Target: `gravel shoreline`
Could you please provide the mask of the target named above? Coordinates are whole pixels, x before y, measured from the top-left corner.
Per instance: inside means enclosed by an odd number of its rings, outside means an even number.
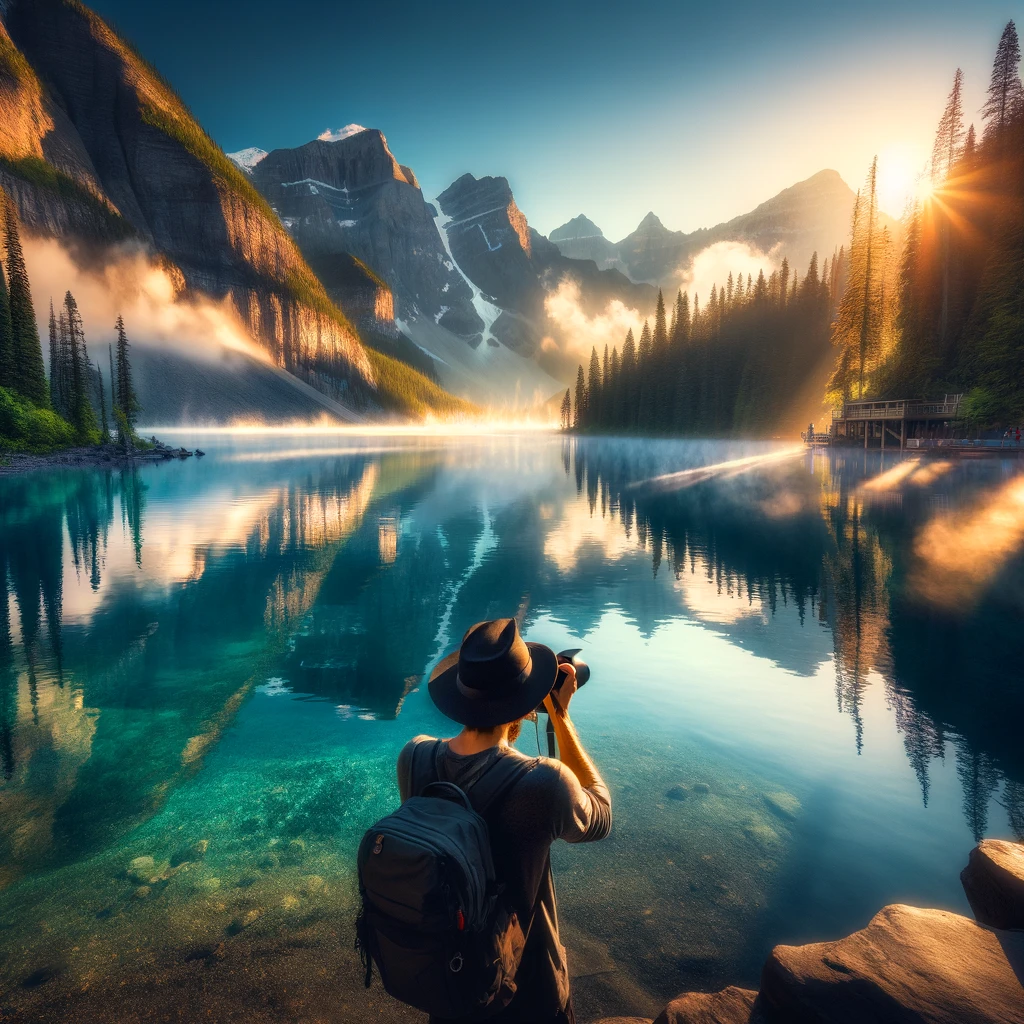
[[[0,453],[0,477],[16,476],[42,470],[57,468],[124,468],[128,466],[204,455],[203,451],[171,447],[156,441],[154,447],[127,454],[118,444],[112,443],[101,445],[70,448],[46,454],[16,453]]]

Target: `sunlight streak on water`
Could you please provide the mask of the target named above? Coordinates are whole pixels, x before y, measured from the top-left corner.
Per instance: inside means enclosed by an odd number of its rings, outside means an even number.
[[[732,476],[741,473],[747,472],[796,457],[805,453],[805,447],[801,445],[774,452],[728,460],[707,466],[696,467],[676,472],[664,474],[633,483],[629,489],[649,488],[668,491],[690,486],[712,479]]]
[[[966,515],[940,516],[926,524],[915,541],[914,552],[920,563],[913,580],[916,591],[929,601],[954,610],[972,606],[1009,561],[1024,548],[1024,476],[1017,476],[990,494]]]

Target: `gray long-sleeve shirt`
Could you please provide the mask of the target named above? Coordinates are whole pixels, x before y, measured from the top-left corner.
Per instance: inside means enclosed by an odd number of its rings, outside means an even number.
[[[591,787],[584,789],[573,773],[558,761],[541,757],[487,816],[497,877],[505,886],[506,896],[519,917],[528,938],[517,977],[518,992],[506,1009],[488,1020],[496,1022],[534,1022],[552,1018],[568,1003],[569,985],[565,948],[560,944],[554,886],[550,863],[550,845],[558,838],[574,843],[600,840],[610,833],[612,815],[609,790],[599,776]],[[533,760],[511,747],[493,747],[473,755],[458,755],[443,744],[447,780],[466,788],[501,756]],[[402,802],[411,795],[413,752],[418,744],[437,742],[432,737],[417,736],[404,747],[398,759],[398,781]]]

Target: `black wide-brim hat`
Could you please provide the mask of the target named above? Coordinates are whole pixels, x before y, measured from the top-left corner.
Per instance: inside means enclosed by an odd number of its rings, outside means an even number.
[[[464,635],[460,649],[446,656],[431,673],[428,689],[433,702],[446,717],[471,728],[488,729],[518,720],[537,708],[554,687],[558,674],[557,657],[551,649],[541,644],[526,642],[520,637],[515,619],[498,619],[475,624]]]

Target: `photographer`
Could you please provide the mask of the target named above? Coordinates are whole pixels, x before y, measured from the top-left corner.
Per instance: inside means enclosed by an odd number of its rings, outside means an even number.
[[[515,994],[503,1010],[486,1018],[491,1021],[563,1024],[574,1021],[565,951],[560,942],[549,846],[558,838],[572,843],[594,841],[607,837],[612,823],[609,791],[582,746],[567,712],[578,683],[573,665],[559,663],[551,649],[521,640],[514,618],[478,623],[465,634],[460,650],[446,657],[432,673],[428,691],[439,710],[464,728],[450,741],[418,736],[407,744],[398,758],[398,782],[403,803],[437,780],[453,783],[472,795],[474,783],[493,768],[490,779],[504,770],[513,776],[511,784],[486,811],[496,878],[522,926],[525,942],[515,977]],[[523,720],[542,704],[551,719],[561,759],[531,758],[513,748]],[[431,1017],[432,1024],[448,1024],[442,1017]]]

